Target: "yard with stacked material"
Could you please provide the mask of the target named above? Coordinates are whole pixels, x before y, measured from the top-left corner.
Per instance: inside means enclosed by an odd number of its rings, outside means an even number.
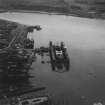
[[[33,61],[32,60],[32,50],[34,49],[30,48],[29,52],[25,47],[25,43],[23,43],[27,40],[27,36],[29,32],[32,33],[35,27],[31,26],[28,26],[16,23],[17,22],[13,22],[2,20],[0,20],[1,25],[0,28],[0,72],[2,72],[6,74],[6,75],[19,74],[19,70],[20,71],[20,75],[21,75],[23,71],[23,73],[27,73]],[[22,71],[21,69],[22,67]]]

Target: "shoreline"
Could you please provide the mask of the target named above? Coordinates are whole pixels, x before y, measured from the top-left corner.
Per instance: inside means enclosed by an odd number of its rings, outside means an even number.
[[[104,20],[105,18],[104,16],[104,18],[100,17],[96,18],[98,17],[96,17],[82,16],[79,15],[75,13],[67,13],[53,12],[54,11],[50,12],[46,11],[42,10],[44,11],[31,10],[24,10],[20,9],[16,10],[18,9],[15,9],[11,10],[4,10],[0,12],[1,13],[8,13],[6,12],[10,13],[14,12],[21,13],[36,13],[41,14],[54,15],[61,15],[70,16],[84,18],[91,19],[95,19]]]

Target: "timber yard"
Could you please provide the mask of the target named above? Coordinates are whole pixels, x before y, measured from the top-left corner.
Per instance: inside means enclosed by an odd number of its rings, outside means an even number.
[[[6,12],[0,14],[0,105],[105,105],[105,93],[104,95],[105,87],[105,81],[104,83],[105,77],[105,43],[104,39],[105,31],[104,26],[105,28],[105,21],[103,20],[92,19],[60,15],[53,15],[33,13]]]

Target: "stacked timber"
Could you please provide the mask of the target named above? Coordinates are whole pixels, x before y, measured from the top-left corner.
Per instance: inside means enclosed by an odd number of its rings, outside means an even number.
[[[27,38],[28,32],[33,32],[34,29],[38,30],[37,31],[41,30],[40,26],[28,26],[16,23],[17,22],[13,22],[2,20],[0,20],[0,52],[4,50],[8,50],[9,49],[14,48],[14,44],[16,43],[20,43],[21,45],[25,44],[23,43],[26,38]]]
[[[10,75],[8,74],[13,75],[15,74],[16,75],[20,73],[20,75],[23,71],[23,73],[27,73],[27,72],[31,66],[33,61],[33,57],[35,56],[34,51],[34,41],[31,41],[31,39],[28,43],[26,40],[28,39],[28,33],[30,33],[34,31],[35,28],[37,31],[41,30],[40,26],[28,26],[20,24],[13,22],[8,21],[0,20],[0,59],[1,57],[0,62],[0,67],[3,72],[5,72],[5,74]],[[31,45],[31,46],[32,47],[28,46],[28,49],[26,45]],[[21,69],[20,67],[22,67],[22,71]],[[24,42],[26,41],[27,43]],[[33,43],[30,43],[31,42]],[[26,46],[26,49],[25,47]]]

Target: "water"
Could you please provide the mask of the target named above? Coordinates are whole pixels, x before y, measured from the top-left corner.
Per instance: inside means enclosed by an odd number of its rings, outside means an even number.
[[[48,47],[48,43],[51,39],[53,42],[60,41],[64,41],[67,46],[70,59],[70,68],[69,72],[62,73],[54,72],[51,69],[50,64],[41,64],[41,59],[38,55],[38,59],[36,63],[35,61],[32,66],[32,70],[30,70],[30,75],[33,77],[28,80],[27,86],[28,85],[33,85],[31,86],[41,85],[46,86],[46,88],[49,93],[56,104],[63,105],[91,105],[95,102],[100,102],[105,103],[105,21],[103,20],[89,19],[76,17],[66,16],[62,16],[42,14],[26,13],[1,13],[0,16],[1,19],[5,19],[9,20],[14,21],[28,25],[39,25],[42,27],[42,31],[34,31],[33,35],[35,40],[35,46],[37,47],[43,45]],[[1,82],[0,86],[4,86],[8,83]],[[18,82],[19,86],[20,86],[21,82]],[[11,85],[9,81],[8,86]]]

